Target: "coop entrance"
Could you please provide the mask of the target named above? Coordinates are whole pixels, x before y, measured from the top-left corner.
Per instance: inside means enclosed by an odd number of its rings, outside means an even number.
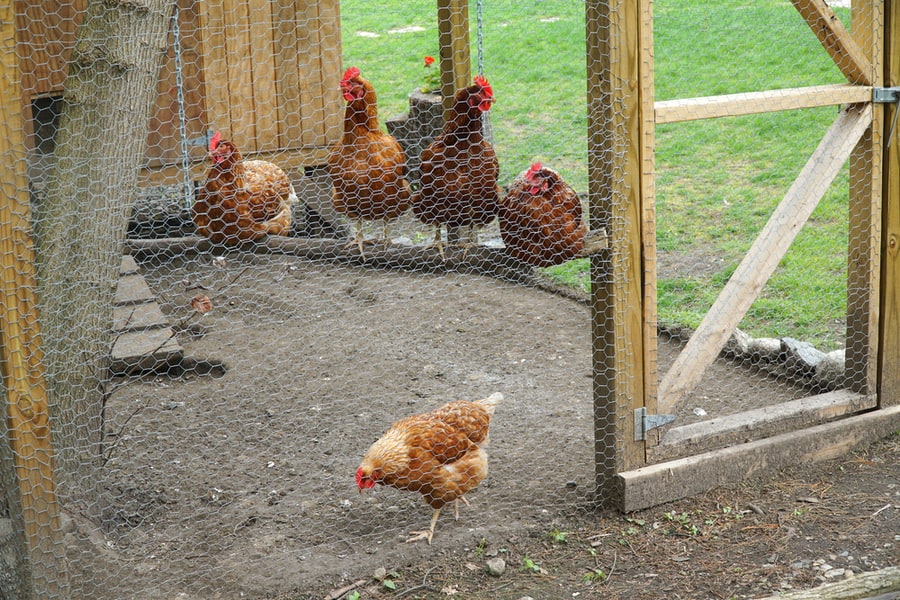
[[[644,111],[632,126],[635,133],[634,182],[620,193],[637,195],[645,229],[641,239],[643,274],[643,336],[630,332],[633,347],[642,347],[644,406],[634,407],[633,420],[620,411],[628,439],[645,445],[622,458],[631,465],[619,476],[625,510],[632,510],[736,480],[764,468],[827,457],[863,439],[865,432],[888,434],[896,424],[896,399],[885,395],[888,389],[881,385],[879,344],[888,344],[878,308],[884,293],[894,293],[880,288],[883,271],[882,200],[888,191],[882,171],[884,152],[897,141],[887,138],[890,127],[879,91],[885,77],[884,14],[869,4],[852,6],[853,34],[824,2],[794,0],[794,6],[847,83],[726,94],[637,104],[634,109]],[[753,242],[743,255],[695,328],[674,327],[657,313],[658,267],[663,262],[654,233],[659,185],[654,185],[653,156],[668,138],[653,135],[670,124],[733,118],[834,105],[837,115]],[[787,337],[754,338],[739,328],[833,182],[841,176],[848,177],[846,268],[846,312],[838,351],[821,351],[808,342]],[[743,393],[747,408],[739,405],[713,416],[703,409],[704,387],[714,364],[742,365],[764,377],[775,377],[807,389],[786,403],[755,407],[752,388]],[[643,54],[636,74],[643,95],[653,97],[649,5],[634,15]],[[658,361],[657,326],[663,335],[685,342],[670,366]],[[620,379],[600,383],[615,390]],[[739,157],[723,156],[719,160],[740,162]],[[655,31],[665,30],[658,20]]]

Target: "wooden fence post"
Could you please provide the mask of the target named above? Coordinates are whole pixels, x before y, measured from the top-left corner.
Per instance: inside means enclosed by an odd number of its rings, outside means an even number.
[[[596,487],[600,502],[607,506],[622,506],[622,489],[616,474],[645,464],[644,442],[635,440],[634,410],[647,406],[655,381],[648,381],[647,372],[655,360],[655,331],[647,333],[647,326],[655,327],[655,267],[645,270],[646,260],[654,255],[653,232],[644,230],[645,220],[653,218],[652,185],[653,112],[652,107],[652,45],[650,1],[630,2],[624,0],[588,1],[586,5],[589,205],[592,229],[607,228],[610,249],[591,257]],[[652,313],[643,313],[647,305]]]
[[[883,154],[882,213],[880,327],[878,361],[879,382],[878,387],[879,406],[883,408],[900,405],[900,123],[894,127],[892,137],[888,139],[886,132]],[[883,49],[884,63],[884,85],[888,87],[900,86],[900,0],[888,0],[885,4],[883,37],[886,41]],[[886,105],[884,122],[889,130],[897,117],[900,104]]]
[[[4,171],[0,179],[0,374],[5,392],[2,403],[5,435],[2,468],[12,467],[12,473],[4,474],[3,480],[12,484],[7,492],[12,522],[24,549],[19,554],[26,562],[18,570],[18,593],[24,598],[66,597],[68,586],[64,555],[60,546],[61,534],[55,486],[48,404],[44,377],[35,291],[36,287],[30,213],[20,81],[13,3],[0,3],[0,99],[0,156]]]
[[[456,91],[469,85],[471,68],[470,59],[468,0],[438,0],[438,19],[440,54],[441,90],[444,101],[444,109],[445,121],[453,104],[453,99]]]
[[[845,380],[847,389],[872,396],[876,393],[879,339],[880,259],[882,198],[882,129],[884,105],[876,103],[872,105],[872,123],[852,153],[850,159],[848,255],[846,356],[845,361]],[[883,5],[875,2],[859,2],[852,5],[853,37],[868,65],[877,65],[884,49],[884,34]],[[883,74],[873,67],[872,73],[865,73],[875,87],[883,85]]]

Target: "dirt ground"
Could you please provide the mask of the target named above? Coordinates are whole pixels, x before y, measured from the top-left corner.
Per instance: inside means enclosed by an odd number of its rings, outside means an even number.
[[[107,402],[108,460],[98,496],[71,502],[73,589],[89,598],[512,598],[752,598],[780,590],[799,589],[900,563],[900,434],[825,465],[805,465],[627,516],[592,509],[594,447],[591,380],[590,311],[585,304],[538,289],[476,275],[378,270],[287,256],[228,253],[218,260],[208,253],[143,265],[143,273],[175,327],[191,368],[122,382]],[[359,496],[352,476],[367,447],[396,419],[456,399],[473,399],[497,391],[505,394],[491,429],[491,473],[454,521],[450,510],[440,517],[433,545],[403,543],[409,531],[427,526],[431,511],[418,496],[381,487]],[[680,416],[682,423],[698,418],[695,407],[712,415],[803,396],[804,390],[718,363]],[[187,305],[198,292],[210,296],[214,310],[195,315]],[[660,345],[660,370],[670,363],[677,348]]]

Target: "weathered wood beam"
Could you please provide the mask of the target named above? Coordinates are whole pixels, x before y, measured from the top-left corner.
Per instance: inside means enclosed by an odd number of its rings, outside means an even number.
[[[837,84],[797,88],[793,88],[673,100],[656,102],[654,106],[657,125],[667,123],[736,116],[864,102],[871,101],[873,92],[872,87],[846,84]]]
[[[840,114],[806,164],[701,323],[662,380],[659,390],[659,406],[661,412],[672,413],[680,402],[701,380],[704,372],[719,354],[730,336],[757,297],[787,251],[790,245],[871,123],[872,115],[871,105],[854,105]]]
[[[3,158],[3,173],[0,177],[0,373],[5,439],[0,442],[6,446],[0,452],[0,458],[11,463],[14,475],[7,491],[12,519],[24,545],[25,565],[19,565],[18,574],[23,598],[69,597],[65,554],[60,546],[62,540],[54,470],[54,458],[39,320],[29,198],[18,56],[15,45],[16,35],[13,3],[1,3],[0,8],[0,121],[0,154]]]
[[[875,406],[875,401],[872,397],[843,390],[831,392],[703,421],[670,429],[664,433],[658,446],[648,449],[650,462],[659,462],[688,456],[732,445],[739,445],[748,441],[772,436],[843,417]]]
[[[781,592],[775,595],[754,599],[758,600],[894,600],[900,596],[891,592],[900,592],[900,567],[893,566],[875,571],[859,573],[848,579],[822,585],[812,589]]]
[[[445,248],[445,258],[441,257],[437,249],[432,247],[391,244],[377,244],[365,247],[365,255],[361,256],[355,246],[348,247],[344,240],[272,236],[263,240],[243,244],[240,248],[249,252],[290,254],[312,260],[324,260],[369,267],[428,272],[451,272],[478,273],[509,281],[525,283],[544,288],[549,288],[534,268],[511,257],[504,249],[481,246],[466,248],[451,246]],[[202,237],[186,237],[182,238],[130,239],[125,241],[125,252],[143,260],[159,262],[199,252],[219,252],[225,250]],[[591,253],[606,250],[605,233],[594,229],[590,234],[592,241],[585,251]]]
[[[874,85],[874,71],[873,64],[868,55],[852,36],[825,0],[791,0],[795,7],[804,19],[849,83],[859,85]]]
[[[667,502],[699,494],[720,485],[738,482],[750,476],[799,464],[817,462],[836,458],[849,452],[856,446],[881,439],[900,429],[900,405],[824,424],[690,457],[656,464],[619,474],[625,500],[619,510],[629,512],[640,510]]]

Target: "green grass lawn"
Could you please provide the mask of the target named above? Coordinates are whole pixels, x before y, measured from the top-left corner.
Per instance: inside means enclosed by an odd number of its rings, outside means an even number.
[[[712,271],[660,271],[658,289],[660,321],[695,328],[835,117],[837,107],[664,125],[657,128],[657,244],[661,257],[704,257],[717,268]],[[484,65],[497,99],[491,114],[494,142],[501,164],[501,183],[506,183],[536,159],[554,167],[582,194],[587,189],[586,144],[584,3],[567,0],[521,2],[484,0]],[[688,0],[657,0],[653,6],[655,18],[655,94],[659,100],[843,82],[841,75],[789,2],[772,0],[721,0],[711,3]],[[826,350],[842,345],[842,334],[834,323],[843,319],[846,308],[846,264],[848,179],[845,167],[740,327],[754,336],[795,336]],[[406,112],[408,93],[423,82],[423,56],[438,54],[436,10],[433,0],[391,0],[383,2],[342,1],[343,58],[345,66],[357,65],[377,88],[382,119]],[[587,286],[587,261],[579,260],[549,271],[552,276],[573,285]],[[476,6],[470,3],[472,61],[475,68]],[[837,12],[849,24],[847,11]]]

